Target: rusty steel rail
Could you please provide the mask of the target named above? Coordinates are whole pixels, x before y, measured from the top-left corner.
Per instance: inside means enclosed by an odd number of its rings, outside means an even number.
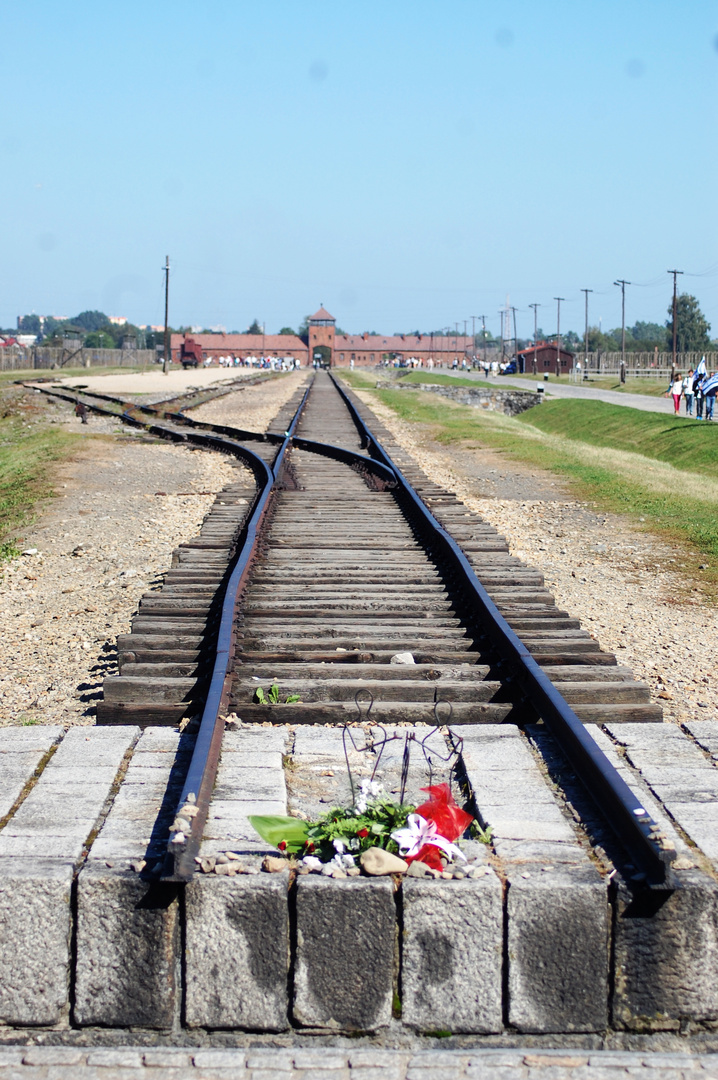
[[[222,714],[226,711],[231,681],[231,667],[235,651],[235,623],[238,603],[246,584],[256,555],[258,541],[286,462],[286,453],[292,443],[298,448],[330,457],[358,469],[369,471],[387,486],[396,486],[396,477],[392,468],[351,450],[296,437],[295,431],[311,389],[310,384],[283,439],[282,444],[271,468],[262,462],[266,469],[265,480],[245,530],[240,550],[226,588],[221,614],[214,667],[197,738],[178,806],[175,824],[168,846],[168,859],[162,874],[162,881],[185,882],[192,878],[206,823],[218,768],[225,722]]]
[[[400,490],[408,502],[418,527],[431,547],[438,551],[462,586],[464,594],[481,614],[499,654],[506,658],[517,673],[530,704],[552,733],[583,786],[622,845],[629,852],[638,875],[645,875],[645,883],[654,889],[670,889],[674,887],[671,865],[676,856],[675,850],[666,849],[653,835],[659,830],[657,824],[595,742],[573,710],[502,615],[475,573],[465,554],[451,535],[443,528],[364,422],[350,398],[334,376],[330,376],[347,407],[369,453],[393,471]]]

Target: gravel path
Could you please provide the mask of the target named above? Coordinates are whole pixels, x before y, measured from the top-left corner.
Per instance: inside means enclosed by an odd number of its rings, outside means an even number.
[[[372,394],[359,391],[359,396],[374,410],[404,448],[414,456],[433,480],[447,486],[507,537],[512,554],[541,569],[558,605],[580,620],[583,627],[651,686],[653,699],[663,706],[666,720],[714,719],[718,708],[718,681],[715,676],[718,635],[716,613],[681,575],[681,551],[634,526],[622,516],[597,513],[591,504],[578,502],[551,474],[513,462],[490,450],[446,449],[431,441],[428,427],[406,424]]]
[[[305,383],[311,373],[304,370],[277,377],[269,382],[256,385],[235,393],[231,393],[191,410],[189,414],[196,419],[212,423],[233,424],[246,430],[264,432],[274,417],[299,387]]]

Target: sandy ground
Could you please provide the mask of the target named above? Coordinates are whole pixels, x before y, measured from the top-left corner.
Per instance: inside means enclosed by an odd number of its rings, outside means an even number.
[[[185,370],[175,364],[167,375],[163,374],[161,364],[151,371],[106,375],[92,375],[57,380],[70,387],[84,386],[95,392],[119,395],[154,394],[160,393],[168,397],[212,385],[231,382],[236,379],[250,378],[260,373],[258,369],[242,368],[227,369],[216,367]]]
[[[710,719],[718,717],[718,679],[715,674],[718,651],[718,614],[681,574],[681,552],[618,515],[598,513],[592,504],[577,501],[554,475],[510,461],[490,450],[447,449],[431,441],[427,427],[404,423],[372,394],[360,391],[359,396],[373,409],[400,444],[417,459],[429,477],[450,489],[507,537],[512,554],[541,570],[560,607],[579,619],[583,627],[651,686],[653,699],[663,706],[666,719],[681,722],[687,719]]]

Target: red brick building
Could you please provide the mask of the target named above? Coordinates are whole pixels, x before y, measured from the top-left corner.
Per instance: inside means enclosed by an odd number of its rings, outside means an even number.
[[[524,370],[529,373],[533,370],[534,359],[536,359],[537,372],[557,371],[557,358],[559,354],[557,342],[539,341],[518,352],[518,357],[524,361]],[[561,346],[560,353],[560,361],[561,371],[571,371],[573,366],[574,354]]]
[[[308,347],[295,335],[203,334],[191,334],[192,338],[201,345],[205,357],[233,356],[243,360],[251,356],[261,357],[298,358],[303,366],[317,359],[335,366],[350,366],[352,360],[356,366],[374,366],[385,360],[421,361],[424,367],[435,365],[451,366],[454,360],[460,363],[475,353],[472,336],[456,335],[391,335],[369,334],[350,335],[336,332],[336,319],[322,306],[308,321]],[[184,335],[173,333],[171,343],[172,359],[178,361]]]
[[[199,334],[195,333],[186,335],[175,333],[171,334],[171,350],[172,360],[179,362],[181,355],[181,346],[186,336],[201,345],[204,358],[211,358],[216,363],[220,357],[230,357],[244,360],[250,357],[258,357],[297,358],[304,367],[308,362],[308,347],[295,335],[228,334],[220,333]]]
[[[459,363],[473,352],[473,340],[470,336],[456,335],[445,336],[429,335],[384,335],[367,333],[355,335],[336,332],[336,319],[322,307],[309,320],[310,361],[314,359],[314,349],[321,347],[331,349],[331,363],[336,366],[349,366],[352,360],[357,366],[373,366],[385,359],[420,360],[425,367],[430,359],[436,364],[450,365],[455,358]]]

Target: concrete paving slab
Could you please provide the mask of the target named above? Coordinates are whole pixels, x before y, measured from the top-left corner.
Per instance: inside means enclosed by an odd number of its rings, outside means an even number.
[[[73,873],[73,862],[52,859],[14,857],[0,859],[0,1022],[20,1026],[59,1023],[68,1007],[70,928],[70,901]]]
[[[507,906],[508,921],[509,991],[509,1022],[520,1031],[543,1032],[600,1031],[607,1026],[608,986],[608,903],[606,885],[587,860],[582,868],[555,868],[552,872],[531,874],[530,879],[515,873],[510,877]]]
[[[288,1028],[289,917],[287,893],[288,874],[232,877],[198,876],[187,887],[185,895],[186,925],[186,1017],[189,1027],[224,1028],[263,1031],[280,1031]]]
[[[307,1027],[354,1031],[372,1031],[388,1025],[391,1021],[397,927],[392,882],[387,878],[356,878],[336,881],[316,875],[298,879],[296,904],[297,938],[293,1010],[295,1022]]]
[[[63,733],[61,726],[34,726],[31,732],[25,728],[4,727],[0,732],[0,818],[7,815],[20,796],[23,790],[50,749],[57,744]]]
[[[718,757],[718,720],[691,720],[685,722],[685,726],[690,733],[698,742],[701,747],[712,755]]]
[[[167,1029],[173,1025],[178,1005],[180,924],[177,887],[148,883],[132,871],[110,868],[96,861],[87,864],[78,877],[76,986],[74,1020],[82,1026],[141,1027]]]
[[[402,1022],[420,1031],[443,1029],[453,1032],[499,1032],[502,1028],[503,905],[501,884],[493,872],[480,879],[445,882],[408,879],[402,884]]]

